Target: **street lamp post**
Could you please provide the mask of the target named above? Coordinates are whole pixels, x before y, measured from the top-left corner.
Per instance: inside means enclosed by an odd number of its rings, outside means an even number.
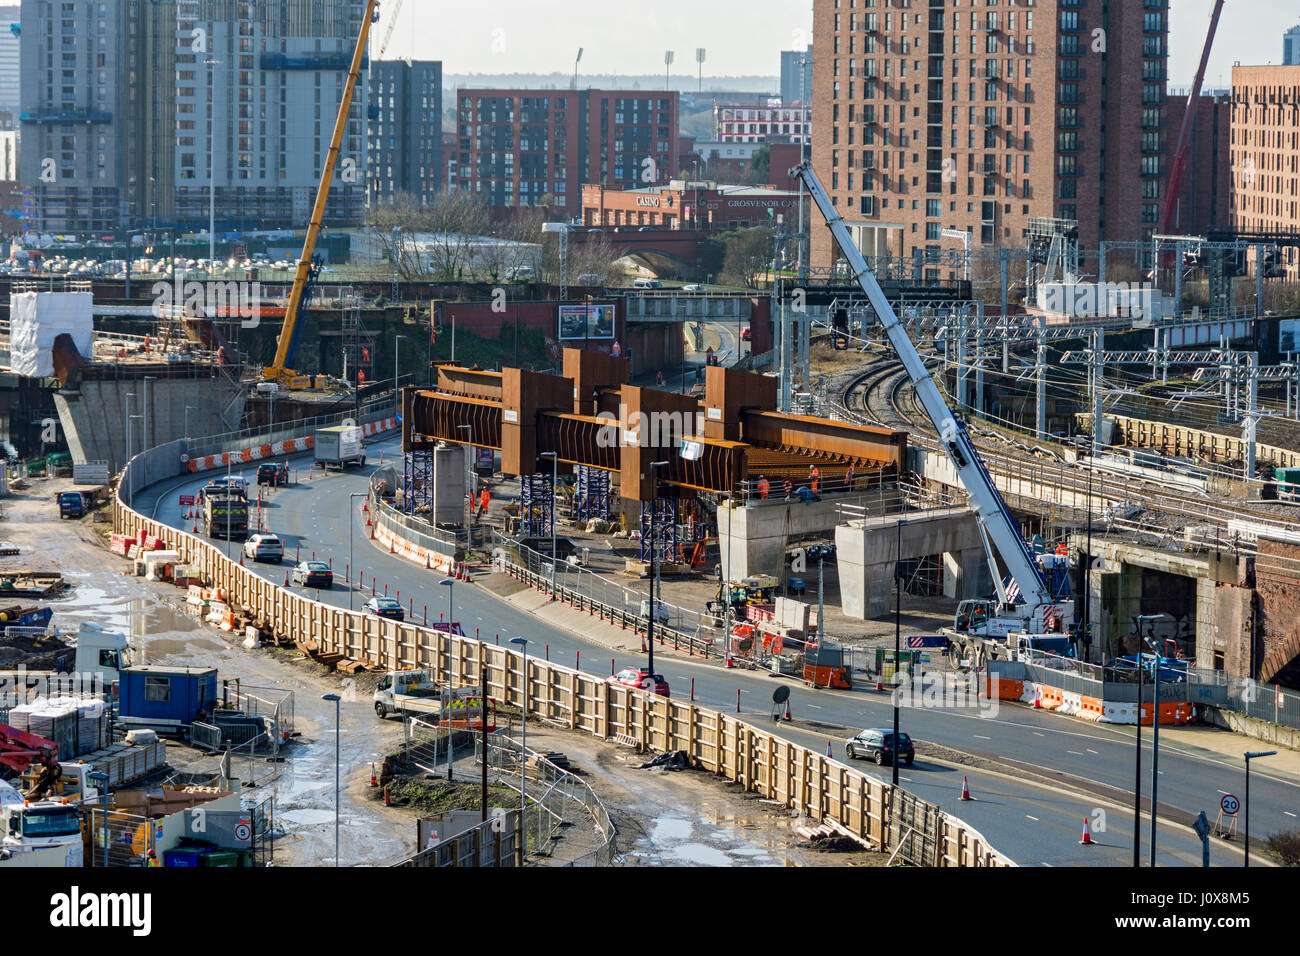
[[[143,390],[142,411],[144,417],[142,421],[141,432],[141,440],[142,448],[152,447],[149,431],[149,410],[153,400],[151,383],[158,381],[155,376],[145,376],[143,380],[144,384]]]
[[[132,444],[130,439],[132,428],[131,421],[143,419],[143,416],[139,414],[133,414],[128,417],[128,448]],[[133,502],[134,478],[134,472],[132,474],[128,484],[128,499]]]
[[[900,519],[897,523],[897,532],[895,574],[896,596],[895,622],[894,673],[895,691],[893,695],[893,747],[891,765],[891,784],[896,787],[899,783],[899,769],[898,765],[900,725],[899,690],[900,684],[898,677],[901,660],[901,595],[903,587],[903,577],[901,573],[902,532],[904,522]]]
[[[349,610],[353,609],[353,585],[351,579],[351,565],[353,562],[353,536],[352,532],[353,518],[351,511],[351,501],[357,498],[368,498],[367,493],[350,493],[348,525],[349,529],[349,559],[347,569],[347,581],[349,597]]]
[[[455,579],[447,578],[439,581],[439,586],[448,587],[447,640],[446,645],[448,649],[447,659],[448,663],[447,691],[446,698],[448,706],[443,715],[446,721],[447,737],[447,781],[453,781],[453,751],[452,730],[450,724],[451,685],[452,675],[450,650],[452,637],[452,624],[454,617],[454,607],[453,600]]]
[[[527,639],[522,637],[511,638],[511,643],[521,646],[523,657],[521,692],[522,737],[521,750],[521,764],[520,768],[521,778],[520,832],[521,854],[526,855],[527,850],[526,829],[526,781],[527,759],[526,726],[528,694]],[[484,759],[488,757],[485,752]]]
[[[1244,866],[1249,866],[1250,862],[1249,852],[1250,830],[1250,819],[1249,815],[1250,801],[1250,762],[1254,759],[1276,755],[1278,751],[1268,751],[1266,752],[1247,752],[1243,755],[1245,763],[1245,792],[1244,797],[1245,801],[1243,809],[1244,817]]]
[[[400,410],[399,387],[399,359],[400,341],[405,337],[401,335],[396,335],[394,341],[394,399]]]
[[[658,569],[655,518],[655,504],[657,500],[657,470],[670,464],[666,461],[651,462],[652,488],[650,527],[650,545],[651,561],[649,587],[649,609],[647,630],[648,636],[648,668],[650,675],[654,674],[653,656],[654,652],[654,627],[657,610],[655,594],[655,581]]]
[[[552,461],[553,466],[552,487],[551,518],[551,551],[550,558],[552,567],[551,584],[551,600],[555,601],[557,597],[557,566],[558,562],[556,532],[556,512],[558,505],[558,490],[557,486],[558,472],[558,456],[555,451],[540,453],[539,457],[549,457]]]
[[[339,836],[340,832],[340,797],[341,787],[340,768],[341,764],[340,717],[340,696],[333,693],[322,695],[322,700],[335,702],[336,712],[336,756],[335,765],[336,775],[335,798],[335,866],[340,866]]]
[[[1137,706],[1135,736],[1135,779],[1133,867],[1140,867],[1141,816],[1141,729],[1142,707],[1143,673],[1139,643],[1137,667]]]
[[[1149,867],[1154,868],[1156,864],[1158,766],[1158,749],[1160,714],[1159,709],[1160,671],[1158,646],[1153,639],[1155,622],[1162,619],[1164,615],[1142,615],[1138,617],[1140,623],[1147,625],[1147,633],[1141,637],[1153,652],[1153,752],[1151,778]],[[1141,655],[1139,646],[1139,666],[1141,666]]]

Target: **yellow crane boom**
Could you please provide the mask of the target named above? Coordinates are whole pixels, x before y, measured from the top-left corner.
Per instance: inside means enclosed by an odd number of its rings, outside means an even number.
[[[293,339],[296,324],[308,280],[315,248],[322,225],[329,189],[333,178],[353,96],[358,81],[372,23],[378,18],[378,0],[368,0],[344,89],[329,149],[322,172],[302,252],[298,264],[273,364],[263,369],[263,380],[277,382],[287,387],[304,384],[296,381],[297,373],[285,367]]]

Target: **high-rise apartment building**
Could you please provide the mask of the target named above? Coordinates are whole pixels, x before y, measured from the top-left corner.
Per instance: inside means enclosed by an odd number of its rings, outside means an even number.
[[[17,4],[0,6],[0,111],[18,114],[21,105],[20,88],[20,8]]]
[[[780,93],[783,103],[787,105],[799,103],[807,104],[812,94],[812,52],[810,48],[804,51],[782,51],[780,67]]]
[[[27,227],[43,231],[92,232],[123,227],[143,228],[156,221],[194,227],[207,225],[210,183],[219,228],[292,227],[306,224],[365,7],[365,0],[89,0],[24,0],[22,7],[22,181],[28,194]],[[326,212],[326,224],[345,225],[361,222],[365,196],[365,85],[356,91]]]
[[[625,187],[666,182],[680,172],[679,93],[663,91],[579,91],[462,89],[457,94],[458,187],[497,207],[549,205],[570,218],[579,214],[583,184]]]
[[[392,61],[371,62],[368,89],[367,169],[371,204],[391,202],[397,193],[406,193],[421,206],[427,206],[442,188],[445,175],[442,147],[442,64],[438,61]]]
[[[1297,116],[1300,112],[1300,65],[1286,66],[1233,66],[1232,77],[1231,160],[1232,169],[1231,222],[1234,232],[1251,234],[1285,233],[1293,236],[1300,232],[1300,172],[1297,168]],[[1280,249],[1280,265],[1292,280],[1300,276],[1295,248]]]
[[[973,248],[1023,245],[1031,217],[1077,221],[1080,245],[1094,249],[1100,240],[1136,242],[1156,229],[1164,188],[1170,136],[1166,108],[1168,0],[1012,0],[997,5],[971,0],[814,0],[814,27],[820,51],[813,67],[813,161],[818,174],[866,254],[904,256],[961,245],[962,240],[941,238],[943,229],[971,232]],[[829,266],[832,256],[830,237],[821,229],[812,231],[812,264]]]

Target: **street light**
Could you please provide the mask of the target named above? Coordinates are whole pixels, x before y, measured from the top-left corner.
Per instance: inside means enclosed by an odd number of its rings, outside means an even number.
[[[438,585],[448,587],[447,640],[447,645],[449,652],[447,656],[448,664],[447,693],[446,697],[448,704],[444,717],[448,720],[447,729],[448,736],[447,749],[447,781],[453,781],[453,775],[452,733],[450,725],[451,683],[452,678],[450,648],[451,648],[452,622],[454,618],[453,603],[454,587],[455,579],[445,578]]]
[[[555,451],[540,453],[539,457],[549,457],[552,461],[553,466],[552,487],[551,518],[551,552],[550,556],[552,568],[551,583],[551,601],[555,601],[557,596],[557,569],[556,510],[558,503],[558,491],[557,487],[558,469],[558,456]]]
[[[349,518],[348,522],[349,530],[349,559],[347,567],[347,581],[349,597],[349,610],[353,610],[353,585],[351,581],[351,565],[353,562],[353,535],[352,533],[353,519],[351,512],[351,500],[358,498],[368,498],[368,493],[351,493],[349,496]]]
[[[1254,759],[1276,755],[1278,751],[1269,751],[1265,752],[1244,752],[1245,768],[1245,801],[1243,809],[1244,817],[1244,866],[1248,867],[1250,862],[1249,853],[1250,828],[1249,819],[1250,793],[1250,761]]]
[[[521,765],[521,803],[520,832],[521,854],[526,854],[527,850],[526,831],[526,775],[527,763],[526,724],[528,696],[527,639],[522,637],[511,638],[510,643],[518,645],[522,648],[523,656],[521,704],[522,724]],[[484,757],[485,762],[487,758],[486,751]]]
[[[335,867],[339,866],[340,798],[340,767],[341,763],[340,720],[340,695],[331,693],[322,695],[322,700],[335,702],[336,711],[336,759],[335,763],[336,775],[335,800]]]
[[[396,335],[394,341],[394,399],[396,403],[400,401],[398,388],[399,376],[399,343],[406,336]]]
[[[133,414],[128,416],[127,430],[128,438],[128,450],[131,446],[131,441],[132,421],[142,419],[144,415],[138,414]],[[129,501],[133,501],[134,474],[132,473],[131,477],[128,483],[128,497]]]
[[[900,752],[899,745],[900,721],[899,692],[901,685],[898,676],[901,660],[901,595],[903,587],[903,577],[901,572],[902,530],[905,522],[900,519],[897,523],[897,539],[895,573],[896,597],[895,623],[894,674],[895,691],[893,695],[893,758],[891,762],[891,784],[898,787],[899,779],[898,757]],[[821,619],[819,615],[819,641],[820,637]]]
[[[1136,868],[1140,867],[1141,816],[1141,734],[1143,669],[1141,659],[1141,646],[1139,642],[1137,658],[1137,702],[1135,748],[1135,780],[1133,866]]]
[[[1154,623],[1163,619],[1164,615],[1138,615],[1138,622],[1147,625],[1147,634],[1141,636],[1143,641],[1150,647],[1154,654],[1153,671],[1153,752],[1151,778],[1149,867],[1155,868],[1156,863],[1158,766],[1159,700],[1160,678],[1158,645],[1153,639]],[[1139,666],[1141,666],[1141,654],[1139,646]]]
[[[658,569],[655,527],[655,504],[658,499],[658,488],[657,469],[669,465],[668,461],[651,462],[652,488],[650,526],[650,543],[651,561],[649,589],[648,640],[648,668],[652,683],[654,671],[653,659],[654,647],[654,627],[657,610],[655,595],[655,581]]]

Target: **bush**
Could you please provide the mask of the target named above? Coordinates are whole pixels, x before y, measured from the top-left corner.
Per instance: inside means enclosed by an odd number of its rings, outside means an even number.
[[[1267,847],[1270,854],[1283,866],[1300,866],[1300,830],[1288,830],[1276,833],[1268,838]]]

